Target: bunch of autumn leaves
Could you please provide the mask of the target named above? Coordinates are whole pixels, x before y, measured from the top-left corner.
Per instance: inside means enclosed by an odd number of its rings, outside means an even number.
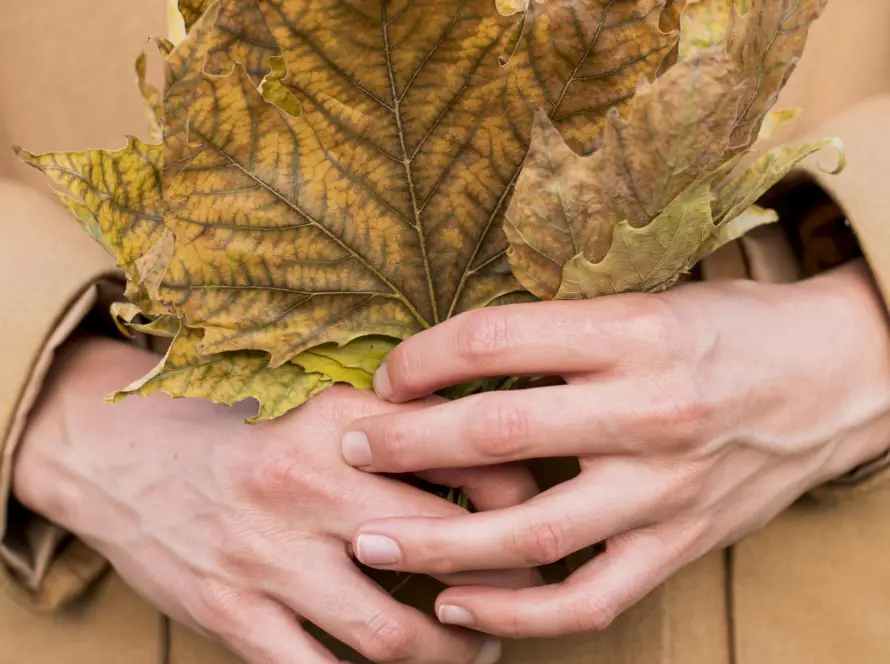
[[[146,84],[146,57],[137,60],[137,78],[151,128],[152,142],[131,139],[124,150],[20,156],[59,184],[58,196],[89,233],[113,255],[127,277],[126,299],[111,310],[123,331],[171,338],[168,353],[151,373],[114,395],[165,393],[231,404],[251,396],[260,403],[255,421],[278,417],[338,381],[369,388],[374,370],[397,341],[468,309],[536,299],[574,299],[628,291],[654,292],[668,288],[706,254],[776,216],[753,203],[807,154],[836,143],[834,139],[772,150],[742,169],[737,166],[754,144],[796,113],[771,111],[826,0],[546,0],[215,0],[179,0],[188,35],[179,44],[157,39],[166,72],[163,92]]]

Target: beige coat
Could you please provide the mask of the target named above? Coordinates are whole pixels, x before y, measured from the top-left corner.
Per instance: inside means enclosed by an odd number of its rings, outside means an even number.
[[[508,644],[504,661],[510,664],[782,664],[890,663],[890,492],[887,474],[867,469],[803,500],[757,534],[726,551],[713,553],[675,576],[604,632],[556,640]],[[890,297],[890,0],[833,0],[785,97],[785,103],[804,106],[807,114],[796,132],[808,132],[828,121],[819,133],[839,134],[847,143],[850,167],[841,177],[824,177],[814,170],[831,199],[803,180],[793,182],[780,200],[800,229],[791,243],[776,226],[734,246],[705,267],[706,278],[741,276],[777,280],[799,279],[803,267],[817,269],[844,244],[843,231],[825,227],[842,210],[855,230],[883,292]],[[122,135],[142,132],[142,115],[132,88],[132,61],[147,34],[165,32],[164,0],[1,0],[0,17],[0,144],[16,141],[36,151],[122,145]],[[82,590],[105,570],[102,559],[77,541],[59,542],[54,527],[0,506],[2,570],[10,592],[0,598],[0,664],[234,664],[236,658],[178,626],[169,624],[110,572],[85,596]],[[45,195],[23,193],[15,180],[39,189],[45,185],[0,149],[0,210],[0,337],[4,350],[0,367],[0,505],[7,493],[14,449],[53,352],[95,303],[97,280],[113,271],[105,256]],[[803,243],[803,259],[791,249]]]

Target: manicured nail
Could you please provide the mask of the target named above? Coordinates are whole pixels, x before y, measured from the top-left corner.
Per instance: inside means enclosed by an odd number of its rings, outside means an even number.
[[[385,536],[370,534],[362,534],[357,538],[356,547],[358,561],[371,566],[387,566],[401,563],[402,554],[399,546],[395,540]]]
[[[393,394],[392,386],[389,377],[385,361],[377,370],[374,375],[373,382],[374,389],[377,395],[382,399],[389,400]]]
[[[498,639],[489,639],[482,647],[475,661],[475,664],[494,664],[501,659],[502,651],[502,642]]]
[[[369,439],[364,433],[357,431],[349,431],[343,437],[341,444],[341,448],[342,454],[345,460],[349,465],[360,468],[371,465],[372,461],[372,454]]]
[[[454,625],[464,627],[472,627],[475,621],[471,613],[464,608],[452,605],[442,604],[437,611],[437,616],[440,622],[444,624]]]

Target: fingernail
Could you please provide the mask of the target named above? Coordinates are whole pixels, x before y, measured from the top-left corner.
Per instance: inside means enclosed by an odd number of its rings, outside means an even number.
[[[386,566],[398,564],[403,557],[399,546],[395,540],[385,536],[369,534],[362,534],[357,539],[356,546],[358,560],[367,565],[375,566],[382,565]]]
[[[471,613],[464,608],[452,605],[443,604],[438,608],[437,616],[440,622],[444,624],[454,625],[464,627],[471,627],[475,622]]]
[[[349,431],[343,436],[341,444],[342,455],[347,463],[352,466],[361,468],[371,465],[372,461],[372,454],[369,439],[363,432],[355,431]]]
[[[385,361],[377,370],[374,375],[373,382],[374,389],[377,395],[382,399],[389,400],[393,395],[393,391]]]
[[[489,639],[482,647],[475,661],[475,664],[494,664],[501,659],[502,651],[502,642],[498,639]]]

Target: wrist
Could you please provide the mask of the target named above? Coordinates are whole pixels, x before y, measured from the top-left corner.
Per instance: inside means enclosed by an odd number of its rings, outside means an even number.
[[[829,352],[836,353],[841,361],[829,363],[837,369],[836,375],[826,374],[827,380],[835,380],[842,389],[837,393],[844,403],[830,404],[846,414],[847,422],[843,435],[837,442],[830,469],[832,477],[840,476],[887,453],[890,448],[890,320],[885,303],[864,260],[857,260],[799,284],[813,300],[813,305],[822,309],[821,320],[825,322],[826,339],[833,342]],[[813,373],[824,371],[821,366],[813,366]]]
[[[124,343],[98,337],[71,341],[59,350],[17,448],[12,480],[12,494],[26,507],[67,528],[71,528],[72,508],[78,504],[84,483],[89,483],[89,469],[101,446],[101,427],[103,420],[109,416],[109,407],[104,401],[105,394],[129,382],[155,360],[148,354]],[[141,364],[141,368],[134,368],[133,363]]]

